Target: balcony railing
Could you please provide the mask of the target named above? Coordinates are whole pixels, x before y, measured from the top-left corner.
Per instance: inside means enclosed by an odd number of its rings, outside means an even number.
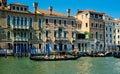
[[[55,37],[55,40],[64,40],[62,41],[66,40],[65,41],[69,39],[66,37]]]
[[[28,38],[14,38],[14,41],[28,41]]]
[[[21,26],[18,26],[16,25],[11,27],[14,29],[29,29],[29,26],[23,26],[25,25]]]

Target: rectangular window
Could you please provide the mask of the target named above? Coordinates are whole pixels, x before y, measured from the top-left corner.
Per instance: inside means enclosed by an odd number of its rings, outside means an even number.
[[[46,36],[48,39],[48,31],[46,31]]]
[[[41,28],[41,19],[38,19],[38,27]]]
[[[39,44],[39,49],[41,49],[41,44]]]
[[[56,39],[56,36],[57,32],[55,30],[54,32],[54,36]]]
[[[86,27],[88,27],[88,23],[86,23]]]
[[[106,34],[106,37],[108,37],[108,34]]]
[[[115,44],[116,44],[115,40],[114,43]]]
[[[40,32],[39,35],[39,39],[43,38],[42,37]]]
[[[94,24],[92,22],[91,25],[92,29],[94,26]]]
[[[27,19],[26,16],[24,22],[25,26],[27,26]]]
[[[115,32],[117,30],[114,30],[114,34]]]
[[[94,15],[92,14],[90,14],[90,18],[94,18]]]
[[[106,26],[106,30],[107,32],[107,28]]]
[[[74,38],[74,32],[72,32],[72,38]]]
[[[111,33],[111,29],[110,27],[110,31]]]
[[[23,26],[23,17],[21,17],[21,26]]]
[[[26,38],[26,32],[24,32],[24,38]]]
[[[34,34],[30,33],[30,38],[31,40],[33,36],[32,35]]]
[[[100,34],[100,40],[102,40],[102,34]]]
[[[110,36],[111,37],[112,37],[111,33]]]
[[[74,45],[72,45],[72,49],[74,49]]]
[[[96,29],[97,27],[98,23],[97,25],[96,23]]]
[[[29,18],[29,26],[32,27],[33,20],[31,19],[33,18]]]
[[[67,45],[64,45],[64,49],[67,50]]]
[[[15,18],[17,17],[13,16],[12,19],[12,23],[15,27],[16,24],[14,23],[16,23],[16,19]]]
[[[98,18],[98,16],[99,15],[95,14],[95,18]]]
[[[115,35],[114,38],[115,40]]]
[[[19,25],[19,21],[20,21],[18,16],[17,19],[17,25]]]
[[[57,45],[54,45],[54,49],[57,50]]]
[[[94,34],[91,34],[91,38],[94,38]]]
[[[66,38],[66,32],[64,32],[64,38]]]

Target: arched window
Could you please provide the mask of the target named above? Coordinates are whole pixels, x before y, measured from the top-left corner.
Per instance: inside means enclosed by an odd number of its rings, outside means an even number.
[[[18,16],[17,18],[17,24],[18,26],[20,22],[18,21],[20,21]]]
[[[98,32],[96,32],[96,39],[98,39]]]
[[[48,39],[48,31],[46,31],[46,36]]]
[[[15,17],[14,15],[12,18],[12,23],[14,26],[16,22]]]
[[[20,37],[20,33],[18,31],[17,36],[18,40]]]
[[[74,32],[72,32],[72,38],[74,38]]]
[[[14,38],[16,38],[16,32],[14,32]]]
[[[23,25],[27,26],[27,20],[26,16],[24,22],[25,24]]]
[[[8,30],[7,35],[7,39],[10,39],[10,32]]]
[[[41,19],[38,19],[38,27],[41,28],[42,26]]]
[[[10,16],[8,14],[7,19],[7,26],[10,26]]]
[[[21,31],[21,38],[23,38],[23,33]]]
[[[24,38],[26,38],[26,32],[24,32]]]
[[[30,39],[32,39],[32,31],[30,34]]]
[[[64,32],[64,37],[65,39],[67,34],[65,30]]]
[[[23,26],[23,17],[21,17],[21,26]]]
[[[58,37],[60,38],[62,35],[62,28],[59,28],[58,31]]]
[[[29,26],[32,27],[32,18],[29,18]]]
[[[43,38],[42,37],[41,33],[39,33],[39,39]]]

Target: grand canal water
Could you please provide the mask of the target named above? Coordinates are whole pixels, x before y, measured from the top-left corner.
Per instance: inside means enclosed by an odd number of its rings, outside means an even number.
[[[0,74],[120,74],[120,59],[115,58],[111,57],[99,58],[83,57],[79,58],[78,60],[72,61],[63,61],[47,62],[43,61],[41,62],[29,60],[30,59],[25,57],[23,58],[11,57],[3,58],[5,57],[0,57]]]

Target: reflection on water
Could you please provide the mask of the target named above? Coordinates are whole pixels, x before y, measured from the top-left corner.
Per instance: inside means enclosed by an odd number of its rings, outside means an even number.
[[[6,58],[2,57],[2,59],[0,56],[0,74],[120,74],[120,59],[112,58],[114,57],[99,58],[83,57],[80,58],[80,59],[73,61],[59,61],[51,62],[47,61],[49,62],[41,61],[41,62],[29,60],[29,58],[18,58],[10,57]]]

